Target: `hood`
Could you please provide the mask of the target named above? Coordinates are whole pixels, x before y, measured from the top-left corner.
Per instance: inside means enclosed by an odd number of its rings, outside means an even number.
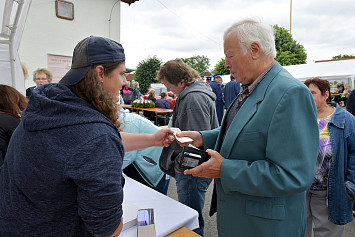
[[[67,87],[61,84],[51,83],[39,87],[32,92],[28,105],[21,115],[22,123],[25,130],[30,131],[37,131],[64,127],[81,124],[94,123],[105,123],[111,126],[115,127],[111,121],[98,111],[89,103],[85,100],[78,97]]]
[[[182,99],[188,94],[190,93],[197,92],[204,93],[207,95],[214,101],[216,100],[216,96],[209,85],[202,81],[195,81],[194,83],[189,86],[186,86],[186,87],[183,91],[178,97]]]

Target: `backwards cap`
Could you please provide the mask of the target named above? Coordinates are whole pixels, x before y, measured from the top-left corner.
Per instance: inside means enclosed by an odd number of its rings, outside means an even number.
[[[92,65],[102,64],[109,63],[121,62],[125,61],[125,57],[124,50],[122,45],[108,38],[91,36],[80,41],[76,46],[73,53],[72,63],[71,68],[64,76],[59,83],[67,85],[74,85],[80,82],[88,71]]]

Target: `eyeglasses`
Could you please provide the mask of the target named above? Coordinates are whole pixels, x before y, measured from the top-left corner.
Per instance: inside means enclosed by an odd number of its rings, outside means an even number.
[[[45,81],[49,79],[46,78],[35,78],[36,81]]]

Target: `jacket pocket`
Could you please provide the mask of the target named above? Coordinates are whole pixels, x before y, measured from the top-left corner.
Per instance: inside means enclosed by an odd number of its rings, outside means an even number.
[[[280,220],[284,220],[285,218],[285,207],[284,205],[270,204],[260,202],[252,200],[246,200],[246,214],[248,215],[269,219]]]

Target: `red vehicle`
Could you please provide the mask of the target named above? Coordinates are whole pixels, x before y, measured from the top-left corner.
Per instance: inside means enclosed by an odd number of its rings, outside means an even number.
[[[149,95],[150,90],[154,89],[155,91],[156,96],[155,97],[157,100],[161,98],[160,94],[162,93],[160,92],[166,92],[168,94],[167,99],[169,101],[171,109],[173,109],[176,101],[177,96],[172,92],[170,91],[168,92],[166,87],[164,85],[160,86],[154,86],[148,89],[148,90],[144,96],[143,97],[145,100]]]

